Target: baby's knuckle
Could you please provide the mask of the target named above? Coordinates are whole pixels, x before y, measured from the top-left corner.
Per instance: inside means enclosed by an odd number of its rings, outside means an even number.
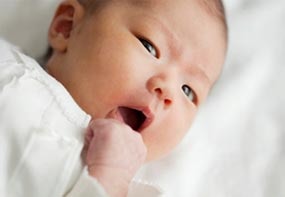
[[[136,143],[141,144],[139,145],[144,145],[144,143],[142,135],[138,133],[135,133],[135,137]]]
[[[103,135],[105,139],[106,140],[107,140],[111,141],[116,140],[117,136],[117,132],[115,132],[114,128],[110,126],[108,127],[110,128],[105,128],[105,129],[101,131],[101,135]]]

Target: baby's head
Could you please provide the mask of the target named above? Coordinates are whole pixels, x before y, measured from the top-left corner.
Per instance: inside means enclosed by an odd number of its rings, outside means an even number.
[[[148,150],[147,160],[152,160],[164,155],[174,148],[181,140],[189,128],[200,104],[205,100],[210,89],[220,74],[225,57],[227,41],[227,30],[221,0],[89,0],[66,0],[60,5],[52,22],[49,33],[49,40],[53,53],[47,64],[47,71],[64,85],[81,108],[91,115],[93,119],[102,118],[114,118],[127,124],[141,134]]]

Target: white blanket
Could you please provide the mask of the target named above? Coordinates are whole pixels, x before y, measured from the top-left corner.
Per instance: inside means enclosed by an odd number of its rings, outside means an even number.
[[[221,78],[213,90],[207,102],[202,108],[192,128],[183,143],[169,156],[159,161],[151,163],[143,169],[138,176],[144,177],[150,181],[160,184],[162,188],[169,193],[168,197],[279,197],[285,197],[285,81],[285,0],[279,0],[269,1],[265,0],[224,0],[227,9],[230,33],[228,58]],[[46,46],[46,29],[52,15],[52,11],[58,2],[57,0],[0,0],[0,35],[21,47],[31,55],[35,57],[43,54]]]

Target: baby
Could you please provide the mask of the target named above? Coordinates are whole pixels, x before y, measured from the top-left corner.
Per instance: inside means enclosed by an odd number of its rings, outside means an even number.
[[[65,0],[59,6],[49,29],[49,42],[52,49],[52,54],[45,67],[46,73],[32,60],[13,49],[6,53],[6,59],[0,58],[0,120],[1,148],[6,151],[0,160],[3,164],[2,186],[6,196],[108,196],[114,197],[129,196],[157,196],[162,193],[150,185],[136,184],[132,179],[140,167],[146,162],[158,159],[170,152],[181,140],[189,128],[198,108],[206,98],[208,93],[220,74],[225,57],[227,42],[227,29],[221,0]]]

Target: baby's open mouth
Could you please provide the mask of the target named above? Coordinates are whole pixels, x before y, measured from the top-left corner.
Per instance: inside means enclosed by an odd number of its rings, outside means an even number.
[[[118,112],[122,118],[123,122],[128,125],[134,130],[137,131],[141,131],[143,127],[144,126],[147,119],[146,115],[142,112],[142,111],[131,108],[125,107],[119,107],[118,110]]]

